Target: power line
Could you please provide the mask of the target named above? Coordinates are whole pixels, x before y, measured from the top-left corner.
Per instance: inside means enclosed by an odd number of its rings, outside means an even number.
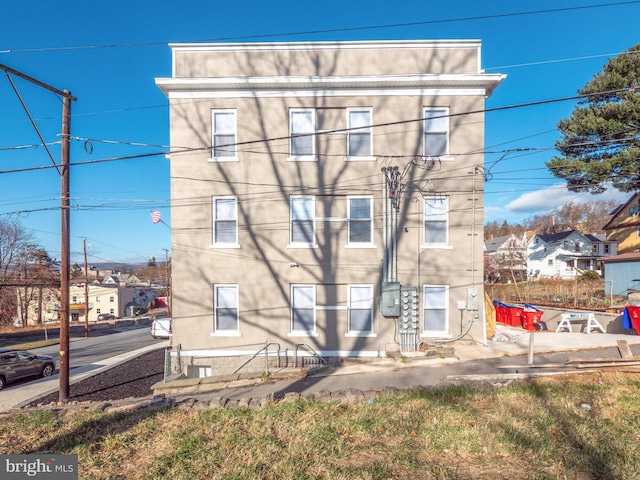
[[[628,1],[558,8],[496,14],[423,21],[365,26],[288,32],[222,37],[216,37],[208,39],[190,40],[177,41],[172,43],[213,42],[284,37],[360,31],[387,29],[450,23],[506,18],[564,12],[604,8],[636,4],[640,3],[640,0]],[[75,46],[0,50],[0,54],[13,53],[27,53],[57,51],[82,50],[110,48],[137,47],[166,45],[167,41],[148,42]]]
[[[574,100],[579,100],[592,97],[627,92],[639,91],[640,87],[628,87],[620,89],[563,97],[481,109],[454,113],[450,113],[437,116],[430,116],[429,119],[451,118],[478,114],[491,113],[519,108],[524,108]],[[217,146],[217,148],[221,148],[260,144],[289,140],[293,138],[312,137],[317,137],[356,130],[360,130],[364,127],[356,127],[352,128],[342,128],[304,134],[289,135],[231,143]],[[93,160],[82,162],[75,162],[71,165],[76,166],[109,162],[145,158],[162,155],[177,155],[201,151],[212,151],[213,145],[204,147],[182,148],[176,151],[163,151]],[[426,117],[419,117],[410,119],[368,125],[368,128],[378,128],[419,122],[424,121]],[[14,173],[47,169],[53,166],[37,166],[0,171],[0,174]]]

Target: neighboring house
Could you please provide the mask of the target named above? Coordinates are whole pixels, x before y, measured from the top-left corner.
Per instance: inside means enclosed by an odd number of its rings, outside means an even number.
[[[128,274],[118,273],[114,274],[105,275],[102,281],[102,284],[107,285],[117,285],[122,286],[138,284],[141,282],[134,274]]]
[[[484,102],[505,76],[482,72],[480,41],[397,41],[290,43],[172,44],[172,77],[155,80],[170,103],[172,242],[173,344],[181,346],[180,359],[253,354],[270,341],[290,355],[302,344],[327,357],[383,356],[390,350],[415,349],[420,342],[455,338],[472,319],[471,338],[483,340],[483,215]]]
[[[85,303],[85,289],[84,285],[74,285],[70,287],[70,307],[71,321],[85,321],[85,312],[88,310],[88,321],[97,321],[99,314],[112,314],[119,318],[131,315],[130,307],[140,307],[147,308],[155,301],[156,289],[152,287],[135,287],[129,286],[88,284],[88,309]]]
[[[620,205],[610,214],[611,218],[607,224],[602,228],[605,232],[607,241],[616,243],[618,254],[622,254],[640,251],[640,194],[633,194],[626,203]]]
[[[527,245],[527,267],[529,276],[533,278],[542,277],[552,277],[568,279],[574,278],[586,271],[592,270],[602,274],[602,259],[616,255],[616,244],[605,240],[602,235],[598,236],[589,234],[584,234],[573,230],[552,234],[537,234],[530,239]]]
[[[625,296],[631,293],[635,293],[640,292],[640,252],[629,252],[607,258],[603,260],[604,266],[605,290],[605,294],[620,295]]]
[[[527,249],[526,244],[523,238],[518,238],[515,234],[511,234],[485,240],[484,247],[484,253],[486,258],[485,265],[485,276],[487,281],[501,281],[501,282],[526,280],[527,276]]]

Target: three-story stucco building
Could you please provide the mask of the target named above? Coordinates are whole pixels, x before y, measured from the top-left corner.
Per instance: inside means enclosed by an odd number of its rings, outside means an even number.
[[[325,357],[383,356],[390,351],[417,349],[420,343],[456,338],[462,334],[483,341],[483,164],[485,101],[505,76],[483,73],[479,40],[287,43],[172,44],[172,77],[155,80],[170,102],[172,243],[173,343],[183,357],[216,357],[251,354],[270,341],[292,354],[302,343]]]

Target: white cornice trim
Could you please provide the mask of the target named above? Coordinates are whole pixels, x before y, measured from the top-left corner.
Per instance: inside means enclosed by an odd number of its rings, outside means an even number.
[[[487,91],[481,88],[475,89],[465,89],[444,88],[440,89],[372,89],[344,90],[340,89],[332,90],[247,90],[225,91],[173,91],[165,92],[169,99],[196,99],[249,98],[312,98],[329,97],[402,96],[488,96]]]
[[[451,92],[458,95],[465,94],[452,92],[471,92],[475,95],[482,94],[489,96],[493,91],[507,76],[500,74],[448,74],[426,75],[411,75],[346,76],[330,77],[279,76],[259,77],[197,78],[156,78],[156,84],[165,94],[174,98],[185,93],[191,98],[198,92],[211,98],[229,97],[286,96],[311,95],[344,96],[363,95],[367,92],[377,92],[372,95],[404,95],[421,94],[421,92]]]
[[[371,41],[317,42],[259,42],[237,43],[168,43],[173,52],[195,51],[204,52],[208,51],[217,52],[238,52],[274,50],[286,51],[311,50],[322,50],[351,49],[355,50],[370,49],[396,49],[453,48],[481,48],[481,40],[471,39],[461,39],[457,40],[413,40]]]

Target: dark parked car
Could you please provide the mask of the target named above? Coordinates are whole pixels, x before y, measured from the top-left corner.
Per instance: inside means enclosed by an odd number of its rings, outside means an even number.
[[[55,361],[52,356],[38,355],[28,351],[11,350],[3,348],[0,351],[0,390],[7,384],[25,378],[34,376],[47,377],[52,375],[56,369]]]
[[[116,315],[104,313],[106,314],[99,314],[97,318],[98,320],[99,321],[115,319],[116,317],[114,316]]]

